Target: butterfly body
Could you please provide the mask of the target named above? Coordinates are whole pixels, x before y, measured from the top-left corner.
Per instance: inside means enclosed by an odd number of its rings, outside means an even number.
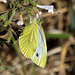
[[[45,37],[43,29],[41,25],[42,24],[38,24],[36,21],[30,25],[26,26],[25,28],[21,34],[19,38],[19,44],[21,51],[25,57],[30,58],[31,58],[33,62],[43,68],[43,66],[44,68],[46,63],[47,57],[47,50]]]

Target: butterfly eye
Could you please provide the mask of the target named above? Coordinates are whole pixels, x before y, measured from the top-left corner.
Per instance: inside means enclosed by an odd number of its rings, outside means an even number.
[[[39,56],[37,52],[36,54],[37,58]]]

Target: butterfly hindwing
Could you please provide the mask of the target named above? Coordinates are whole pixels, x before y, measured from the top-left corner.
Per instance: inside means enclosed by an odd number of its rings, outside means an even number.
[[[35,51],[37,46],[38,36],[38,27],[35,25],[29,25],[25,27],[23,31],[19,37],[19,44],[21,51],[25,57],[31,58],[33,55]]]
[[[37,25],[38,29],[38,42],[37,47],[34,54],[31,58],[33,61],[35,63],[41,67],[43,68],[45,66],[47,57],[47,50],[45,37],[42,26]]]

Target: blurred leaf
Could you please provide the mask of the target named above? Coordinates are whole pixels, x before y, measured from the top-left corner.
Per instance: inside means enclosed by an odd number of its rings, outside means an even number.
[[[18,56],[22,67],[22,72],[23,70],[24,75],[26,75],[25,72],[25,70],[23,62],[21,57],[17,49],[17,47],[16,42],[14,38],[12,38],[10,39],[14,42],[13,43],[12,45],[15,50],[15,52],[16,52]]]
[[[8,25],[8,21],[5,21],[3,26],[6,27]]]
[[[1,15],[0,16],[0,20],[6,20],[7,16],[5,13]]]
[[[11,2],[10,4],[10,8],[13,8],[13,4]]]
[[[11,40],[11,36],[8,36],[7,41],[7,43],[10,43]]]
[[[11,71],[12,71],[12,67],[10,66],[5,66],[5,69]]]
[[[71,15],[71,21],[70,30],[71,32],[75,31],[75,14],[74,13],[72,1],[70,0],[69,3]]]
[[[0,66],[0,71],[7,70],[12,71],[12,67],[11,66],[7,66],[4,65]]]
[[[50,33],[45,33],[45,36],[48,38],[64,38],[62,39],[67,38],[70,36],[71,35],[66,33],[58,34],[50,34],[52,33],[48,34]]]
[[[4,66],[0,66],[0,71],[1,71],[5,70]]]

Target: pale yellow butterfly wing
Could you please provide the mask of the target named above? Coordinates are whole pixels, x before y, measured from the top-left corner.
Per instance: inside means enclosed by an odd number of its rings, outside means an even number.
[[[38,27],[35,25],[29,25],[25,27],[23,31],[19,37],[19,45],[22,53],[25,57],[30,58],[32,57],[35,51],[37,46],[38,36]]]
[[[37,25],[38,29],[38,42],[37,47],[34,54],[31,58],[35,64],[36,64],[43,68],[44,66],[45,68],[47,57],[47,52],[46,41],[43,29],[41,25],[39,25],[41,26]]]

